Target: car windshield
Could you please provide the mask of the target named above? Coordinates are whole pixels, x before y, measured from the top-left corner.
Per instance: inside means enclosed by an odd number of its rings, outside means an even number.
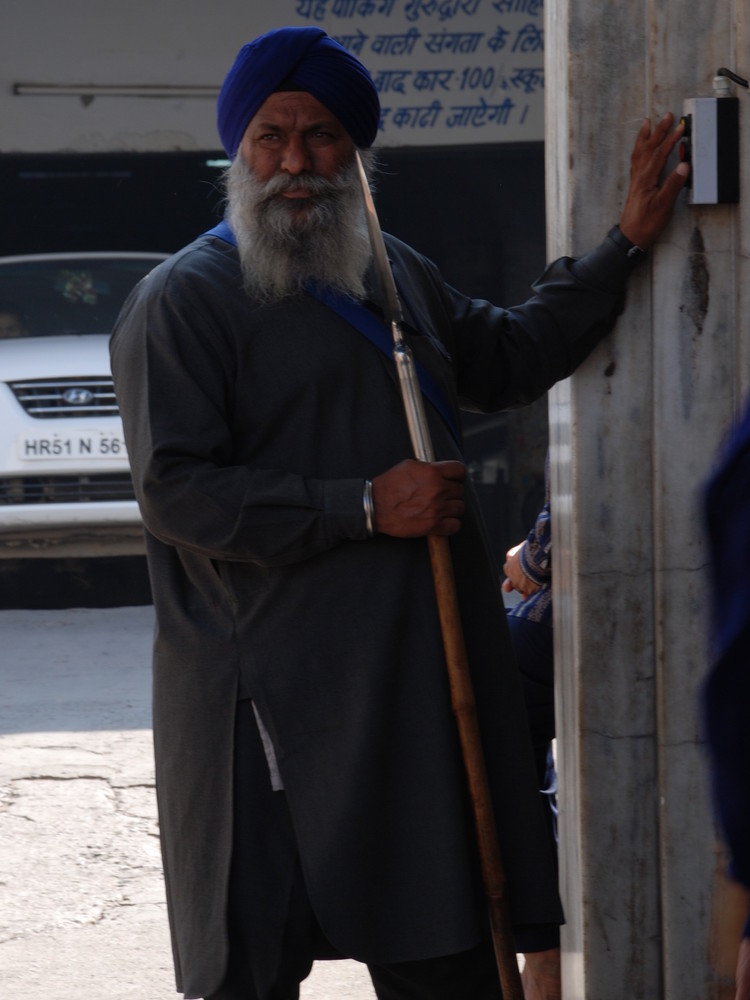
[[[134,285],[157,264],[162,255],[62,255],[46,258],[0,260],[0,339],[64,335],[109,334],[126,296]]]

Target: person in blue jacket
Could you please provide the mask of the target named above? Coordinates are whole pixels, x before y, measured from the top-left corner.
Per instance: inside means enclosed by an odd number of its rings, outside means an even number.
[[[552,611],[552,551],[548,455],[545,465],[545,502],[525,540],[507,551],[503,571],[506,575],[501,588],[506,594],[517,593],[521,599],[509,608],[507,620],[516,661],[519,669],[531,736],[539,790],[548,797],[549,807],[545,815],[556,840],[557,834],[557,778],[552,742],[555,736],[553,620]],[[535,953],[528,955],[523,972],[524,992],[529,1000],[558,998],[561,994],[559,931],[555,938],[549,938]]]
[[[712,612],[711,667],[702,689],[702,713],[709,754],[711,784],[717,817],[731,857],[729,876],[750,891],[750,725],[747,718],[750,708],[750,402],[742,418],[733,430],[705,490],[704,511],[711,560],[710,599]],[[736,1000],[750,1000],[750,910],[742,932],[736,978]]]

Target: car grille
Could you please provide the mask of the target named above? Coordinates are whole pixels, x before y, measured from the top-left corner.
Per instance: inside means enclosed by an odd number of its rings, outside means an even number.
[[[110,501],[129,501],[135,499],[131,476],[127,473],[114,474],[22,477],[0,477],[0,507],[28,504],[96,503]]]
[[[29,415],[36,418],[53,418],[115,416],[119,413],[111,377],[89,377],[19,381],[8,383],[18,401]]]

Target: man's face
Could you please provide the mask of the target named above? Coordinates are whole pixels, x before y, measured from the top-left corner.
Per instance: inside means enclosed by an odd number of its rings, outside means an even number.
[[[285,200],[291,213],[304,216],[315,194],[305,187],[305,175],[315,175],[332,181],[342,168],[352,160],[354,153],[354,144],[340,122],[316,98],[305,92],[281,92],[273,94],[266,100],[247,127],[240,146],[240,154],[258,181],[265,182],[280,175],[295,180],[288,189],[281,191],[277,197]]]
[[[10,313],[4,313],[0,312],[0,339],[17,338],[23,336],[25,332],[24,327],[18,316]]]
[[[290,295],[300,295],[311,282],[362,300],[365,293],[364,279],[371,254],[353,142],[337,118],[315,98],[304,92],[279,92],[270,96],[247,127],[238,153],[226,174],[227,218],[235,234],[245,288],[259,302],[274,302]]]

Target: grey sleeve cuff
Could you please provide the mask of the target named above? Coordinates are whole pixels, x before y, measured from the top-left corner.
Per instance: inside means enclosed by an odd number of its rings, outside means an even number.
[[[327,480],[324,485],[323,498],[324,515],[326,522],[326,531],[331,539],[348,539],[363,540],[368,538],[367,522],[363,500],[364,479]]]
[[[600,289],[615,292],[624,289],[628,279],[644,253],[630,255],[623,243],[630,243],[619,233],[620,238],[617,242],[611,231],[601,244],[593,250],[573,262],[572,270],[577,278]]]

